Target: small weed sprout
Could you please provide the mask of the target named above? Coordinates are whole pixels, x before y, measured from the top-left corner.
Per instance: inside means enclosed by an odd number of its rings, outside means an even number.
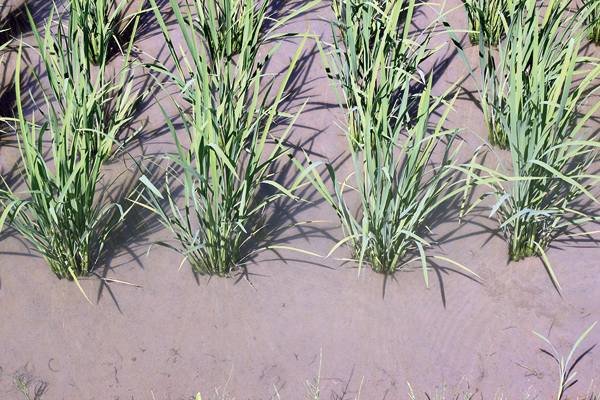
[[[549,340],[540,334],[534,331],[533,333],[542,339],[550,345],[555,355],[555,359],[558,363],[560,383],[558,392],[557,396],[557,400],[560,400],[567,385],[575,376],[576,372],[570,374],[569,363],[575,351],[584,338],[585,338],[598,322],[595,322],[580,336],[573,346],[565,362],[564,357],[560,357],[556,349]]]
[[[26,400],[31,400],[31,398],[29,394],[29,388],[28,386],[29,384],[25,376],[21,375],[14,374],[2,373],[0,371],[0,374],[7,376],[13,379],[13,387],[17,390],[23,395]]]
[[[305,387],[307,391],[307,400],[319,400],[320,393],[321,389],[322,389],[320,385],[321,381],[322,355],[322,348],[319,354],[319,367],[317,376],[314,384],[308,381],[308,379],[305,383]]]
[[[451,397],[447,397],[446,392],[446,384],[442,385],[441,394],[436,390],[435,396],[426,394],[422,399],[435,400],[444,400],[448,399],[455,400],[469,400],[473,398],[473,394],[469,391],[465,392],[463,391],[459,391],[460,386],[464,379],[463,377],[458,384],[455,393]],[[406,382],[409,388],[409,398],[412,400],[417,400],[418,398],[415,394],[410,384],[411,383]]]

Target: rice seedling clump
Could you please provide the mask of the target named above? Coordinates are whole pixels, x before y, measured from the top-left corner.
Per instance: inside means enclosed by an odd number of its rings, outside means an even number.
[[[600,45],[600,2],[596,0],[592,0],[588,2],[588,6],[591,10],[587,19],[588,31],[588,40],[595,44],[596,46]]]
[[[164,158],[174,166],[164,168],[165,179],[162,192],[147,173],[142,178],[139,202],[157,213],[162,223],[168,228],[177,244],[157,243],[180,252],[197,272],[226,276],[245,262],[247,258],[267,247],[254,245],[263,233],[268,234],[269,228],[262,225],[261,218],[265,206],[283,195],[294,197],[295,185],[286,189],[274,180],[274,168],[279,159],[288,152],[279,144],[284,141],[298,115],[287,115],[276,110],[284,97],[284,90],[306,40],[305,36],[297,51],[273,100],[269,99],[274,81],[265,82],[264,65],[282,42],[277,43],[263,60],[258,58],[261,43],[291,34],[270,35],[284,20],[280,21],[262,36],[261,32],[265,19],[265,8],[254,10],[250,0],[242,17],[244,28],[242,38],[233,38],[237,34],[230,28],[225,33],[225,40],[219,40],[221,25],[209,24],[210,32],[202,19],[194,19],[189,2],[185,14],[181,12],[176,0],[170,1],[185,42],[185,49],[181,60],[171,40],[164,21],[155,2],[150,0],[176,66],[176,72],[172,73],[161,63],[148,65],[152,70],[169,75],[192,110],[188,111],[177,103],[177,109],[189,141],[189,148],[185,149],[176,130],[165,112],[165,118],[177,148],[177,154],[168,154]],[[274,138],[271,133],[271,126],[276,115],[293,119],[281,137]],[[318,0],[304,6],[287,16],[286,21],[316,4]],[[259,191],[266,184],[278,190],[273,194],[264,196]],[[232,57],[237,50],[231,47],[233,40],[241,40],[239,54],[235,62]],[[193,5],[194,12],[199,15],[207,10],[197,0]],[[184,189],[183,206],[174,195],[176,189]],[[268,140],[276,143],[269,152],[265,147]],[[262,87],[266,87],[264,96],[259,96]]]
[[[475,79],[491,139],[497,137],[495,129],[500,129],[511,158],[510,168],[502,164],[495,170],[473,164],[472,168],[480,171],[486,177],[476,178],[477,182],[491,187],[491,192],[483,195],[480,200],[492,194],[496,200],[489,215],[498,217],[501,229],[508,244],[510,259],[516,261],[533,256],[543,256],[554,282],[559,285],[544,253],[550,242],[558,236],[596,218],[572,207],[573,202],[582,195],[596,202],[589,190],[600,178],[588,172],[597,155],[598,141],[589,137],[584,127],[599,107],[600,103],[594,104],[583,113],[579,110],[587,103],[595,89],[592,84],[600,74],[599,59],[579,56],[581,44],[587,33],[583,25],[591,9],[584,7],[572,13],[569,1],[551,2],[548,8],[541,8],[532,0],[514,6],[513,15],[505,43],[498,47],[500,63],[496,64],[493,54],[480,43],[480,56],[481,81]],[[462,49],[457,47],[467,66],[468,62]],[[488,111],[492,113],[495,124],[490,124]]]
[[[458,149],[453,145],[457,132],[443,129],[444,122],[454,100],[448,102],[449,106],[434,126],[430,128],[430,115],[454,87],[450,88],[443,96],[434,98],[431,94],[432,76],[427,79],[418,70],[419,64],[437,49],[428,49],[431,27],[409,40],[410,23],[416,7],[414,0],[404,9],[402,2],[388,1],[385,13],[366,3],[359,7],[373,7],[369,11],[346,8],[345,23],[331,22],[334,44],[319,44],[321,54],[342,109],[347,110],[348,119],[343,124],[355,172],[341,183],[332,165],[325,163],[326,171],[334,186],[333,196],[315,168],[322,163],[308,159],[312,183],[334,210],[340,219],[345,237],[336,244],[330,252],[347,243],[360,269],[363,263],[371,266],[374,271],[389,275],[414,261],[421,261],[426,284],[428,281],[426,257],[448,259],[437,255],[426,256],[426,248],[431,244],[423,237],[426,220],[437,206],[463,190],[459,181],[455,181],[454,158]],[[362,200],[358,216],[347,204],[345,190],[355,190]],[[370,40],[368,18],[388,20],[384,28],[374,32],[374,40]],[[442,160],[435,164],[432,157],[437,150]],[[406,20],[403,26],[399,23],[401,12],[406,12]],[[362,24],[355,23],[355,18],[362,18]],[[422,88],[414,92],[413,86]],[[341,90],[335,88],[339,82]],[[421,45],[413,47],[419,41]]]
[[[469,29],[469,36],[472,44],[478,44],[481,38],[485,43],[496,47],[505,31],[506,22],[510,20],[510,12],[513,6],[513,0],[461,0],[465,8]]]
[[[20,70],[22,43],[19,48],[15,77],[15,88],[18,117],[12,120],[22,161],[22,183],[27,189],[16,194],[4,181],[4,187],[0,192],[0,200],[3,210],[0,220],[0,229],[6,224],[15,229],[34,245],[33,250],[43,255],[58,278],[74,278],[89,275],[99,261],[109,234],[124,218],[127,213],[118,203],[111,203],[106,196],[116,179],[104,185],[103,190],[96,191],[103,178],[102,166],[111,155],[118,133],[127,125],[143,96],[132,89],[132,74],[129,60],[131,41],[117,83],[106,78],[105,63],[93,72],[77,23],[77,17],[71,14],[67,24],[54,6],[45,25],[43,40],[31,15],[28,15],[46,77],[40,76],[31,68],[43,96],[43,105],[34,101],[35,109],[31,117],[25,117],[21,94],[21,74]],[[41,121],[35,118],[35,111],[42,115]]]

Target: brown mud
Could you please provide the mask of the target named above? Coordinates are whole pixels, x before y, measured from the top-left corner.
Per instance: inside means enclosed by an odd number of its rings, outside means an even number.
[[[178,269],[183,257],[165,248],[154,247],[147,257],[146,252],[151,242],[168,239],[168,233],[153,216],[140,211],[130,217],[126,228],[114,235],[111,248],[93,276],[80,282],[94,305],[90,305],[73,282],[56,279],[45,263],[14,230],[6,229],[0,234],[0,372],[27,378],[31,399],[189,399],[199,392],[208,399],[228,381],[227,392],[236,399],[306,398],[305,382],[316,379],[321,354],[321,399],[356,399],[408,399],[409,387],[433,397],[447,384],[446,394],[456,391],[474,393],[473,399],[511,398],[555,399],[559,383],[557,362],[547,353],[553,350],[531,331],[547,336],[565,359],[578,337],[600,317],[598,234],[554,241],[546,254],[563,289],[559,294],[542,262],[535,258],[509,263],[506,245],[494,219],[489,219],[489,202],[476,209],[459,225],[457,202],[451,202],[440,209],[429,224],[436,252],[470,268],[483,279],[474,278],[449,264],[431,263],[429,289],[419,268],[408,268],[387,278],[342,259],[351,255],[344,247],[325,259],[286,250],[262,253],[247,263],[247,275],[237,274],[230,279],[195,275],[187,263]],[[284,108],[291,113],[308,101],[292,132],[288,144],[307,150],[313,159],[332,161],[343,179],[351,172],[346,140],[335,122],[342,117],[314,41],[308,41],[289,88],[291,95]],[[426,67],[435,69],[435,94],[440,94],[454,82],[461,81],[462,91],[446,126],[463,128],[460,161],[468,161],[486,133],[474,86],[463,63],[440,26],[434,43],[449,42]],[[302,193],[312,204],[283,201],[268,208],[269,223],[274,227],[307,220],[328,221],[286,230],[277,243],[325,255],[343,235],[335,215],[310,187]],[[156,100],[145,101],[137,121],[146,126],[129,151],[135,156],[160,155],[174,148]],[[600,327],[594,328],[575,353],[577,376],[564,397],[573,399],[585,396],[592,380],[600,378]],[[284,30],[332,37],[327,20],[331,13],[327,0],[317,8],[292,20]],[[149,18],[136,44],[142,57],[168,58],[161,33]],[[0,137],[0,163],[3,175],[16,180],[18,148],[14,136]],[[284,73],[300,41],[286,40],[267,67],[270,73]],[[10,376],[0,374],[0,395],[16,399],[22,398]],[[465,13],[460,7],[446,16],[454,28],[466,27]],[[436,15],[425,4],[414,25],[420,29]],[[125,158],[107,166],[108,178],[132,163]],[[275,1],[282,16],[303,1]],[[477,53],[464,34],[459,34],[475,68]],[[125,174],[120,191],[136,185],[137,175]],[[178,118],[165,95],[156,91],[159,102]],[[284,181],[292,179],[296,173],[292,167],[279,178]],[[14,71],[15,53],[4,62]],[[460,5],[460,0],[447,2],[446,11]],[[584,52],[599,54],[593,46],[586,46]],[[136,286],[98,278],[114,278]],[[598,131],[598,122],[594,120],[590,130]],[[172,25],[175,44],[180,36]],[[4,86],[13,75],[3,74]],[[597,206],[590,203],[588,211],[597,212]],[[34,43],[30,32],[23,40]],[[149,83],[140,77],[140,87]],[[496,165],[491,156],[485,162]],[[31,64],[36,58],[29,50]]]

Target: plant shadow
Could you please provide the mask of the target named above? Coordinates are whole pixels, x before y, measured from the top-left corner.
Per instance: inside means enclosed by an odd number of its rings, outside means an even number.
[[[101,280],[96,299],[98,304],[105,290],[109,293],[119,312],[121,312],[117,298],[108,283],[117,281],[108,275],[110,273],[115,273],[119,268],[136,264],[139,268],[145,269],[141,258],[143,254],[148,255],[150,248],[146,248],[147,242],[164,228],[155,214],[146,208],[135,203],[135,195],[139,190],[139,179],[142,173],[150,176],[157,180],[164,180],[166,172],[158,163],[145,163],[141,170],[139,166],[144,160],[127,165],[126,160],[131,156],[127,154],[118,162],[123,162],[125,171],[131,172],[118,184],[111,187],[106,183],[98,190],[107,192],[106,197],[112,202],[122,204],[124,209],[128,210],[124,219],[116,226],[107,243],[109,245],[102,254],[92,274]],[[179,187],[173,189],[171,193],[176,198],[181,196],[183,188]],[[126,255],[124,261],[117,264],[115,260],[122,257]],[[127,283],[133,287],[138,285]],[[149,157],[153,159],[158,157]]]

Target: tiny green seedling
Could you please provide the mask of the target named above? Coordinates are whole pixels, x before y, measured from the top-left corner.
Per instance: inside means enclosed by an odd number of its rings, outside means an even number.
[[[583,333],[573,346],[565,362],[564,357],[560,357],[556,349],[549,340],[540,334],[534,331],[533,333],[542,339],[551,346],[554,352],[556,361],[558,362],[560,383],[557,398],[557,400],[560,400],[567,385],[575,376],[577,372],[574,372],[569,375],[570,369],[568,369],[569,363],[575,351],[579,345],[582,341],[594,327],[598,323],[595,322]]]

